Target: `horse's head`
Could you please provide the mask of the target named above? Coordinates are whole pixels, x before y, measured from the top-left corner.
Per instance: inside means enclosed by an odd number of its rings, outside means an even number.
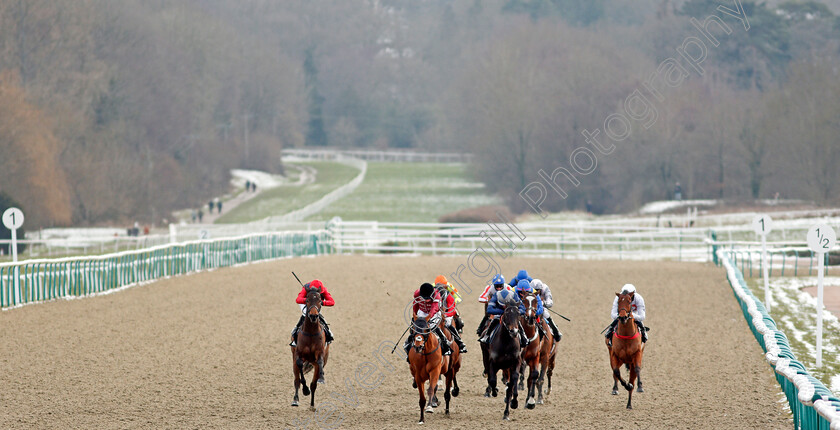
[[[618,299],[618,303],[617,307],[618,311],[618,318],[621,323],[626,323],[628,319],[632,319],[632,303],[634,299],[634,293],[630,293],[626,294],[616,293]]]
[[[536,296],[533,294],[525,294],[522,298],[525,311],[525,316],[528,323],[530,326],[536,322],[536,317],[537,305]]]
[[[505,309],[504,313],[501,319],[501,325],[510,333],[512,337],[518,336],[519,324],[519,310],[517,306],[513,305],[508,305]]]
[[[318,318],[322,304],[322,299],[320,290],[316,288],[307,288],[306,291],[305,308],[304,313],[312,322],[316,322]]]
[[[430,331],[427,320],[423,318],[417,318],[413,323],[413,330],[414,336],[413,347],[418,354],[423,351],[425,347]]]

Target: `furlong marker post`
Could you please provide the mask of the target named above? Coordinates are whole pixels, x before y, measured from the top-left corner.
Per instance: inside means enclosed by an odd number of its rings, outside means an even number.
[[[810,228],[807,235],[808,246],[816,253],[818,261],[818,288],[816,350],[816,365],[819,369],[822,365],[822,344],[823,312],[824,272],[825,256],[834,246],[836,239],[836,234],[832,228],[824,223]]]

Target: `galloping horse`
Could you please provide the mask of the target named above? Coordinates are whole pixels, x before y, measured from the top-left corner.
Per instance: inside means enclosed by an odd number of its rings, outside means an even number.
[[[413,384],[419,391],[420,420],[418,424],[424,424],[425,420],[424,412],[433,413],[432,404],[426,405],[426,397],[428,396],[430,403],[434,396],[444,360],[437,336],[432,332],[433,328],[429,326],[427,320],[423,318],[418,318],[414,321],[413,337],[414,335],[413,346],[409,351],[408,357],[410,365],[410,370],[414,379]],[[447,381],[447,391],[445,396],[447,403],[447,414],[449,403],[449,390]],[[428,392],[424,393],[426,380],[429,382]]]
[[[293,370],[295,377],[295,393],[292,406],[298,406],[298,389],[302,386],[303,395],[307,397],[311,393],[310,410],[315,410],[314,401],[315,393],[318,383],[324,383],[324,368],[327,362],[329,354],[329,346],[326,342],[325,333],[319,321],[322,300],[320,291],[315,288],[307,288],[304,312],[305,318],[296,340],[296,346],[291,348],[293,363]],[[307,388],[304,375],[314,369],[312,384]]]
[[[644,347],[641,341],[641,333],[633,318],[631,306],[635,293],[624,294],[616,293],[618,297],[618,322],[611,340],[606,340],[610,356],[610,364],[613,371],[614,384],[612,394],[617,396],[617,383],[621,382],[622,386],[628,391],[627,409],[632,409],[631,401],[635,380],[640,373]],[[629,377],[627,383],[621,378],[620,367],[625,364],[629,369]]]
[[[516,409],[518,405],[518,396],[517,385],[521,352],[518,330],[520,326],[518,306],[510,305],[505,308],[498,328],[488,348],[488,359],[487,368],[488,384],[491,388],[493,397],[497,396],[497,371],[502,370],[508,372],[508,377],[505,401],[506,405],[503,420],[509,420],[510,409]]]
[[[524,388],[522,384],[522,379],[524,379],[525,366],[527,365],[530,370],[527,386],[528,392],[526,406],[527,409],[534,409],[536,405],[535,396],[535,384],[539,375],[540,355],[542,347],[540,339],[540,334],[537,325],[537,296],[533,294],[528,294],[523,297],[523,303],[525,310],[525,314],[520,316],[520,320],[525,334],[529,341],[529,344],[523,348],[521,357],[520,384],[520,389]]]

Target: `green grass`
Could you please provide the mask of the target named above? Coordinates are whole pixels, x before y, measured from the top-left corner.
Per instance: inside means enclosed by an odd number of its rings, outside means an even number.
[[[334,203],[323,212],[308,219],[311,220],[328,220],[335,216],[339,216],[344,220],[375,220],[385,222],[437,222],[441,215],[467,208],[501,203],[500,199],[488,195],[481,184],[477,184],[469,178],[465,165],[459,164],[429,163],[391,163],[369,162],[365,180],[352,194]]]
[[[306,163],[294,163],[308,165],[314,167],[317,171],[316,179],[314,183],[302,186],[281,186],[267,191],[235,208],[216,220],[216,223],[241,223],[259,220],[271,216],[282,215],[301,208],[316,201],[335,189],[349,182],[360,172],[356,169],[342,164],[330,162],[308,162]]]

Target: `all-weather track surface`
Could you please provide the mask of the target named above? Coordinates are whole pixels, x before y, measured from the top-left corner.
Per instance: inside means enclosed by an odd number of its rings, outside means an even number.
[[[393,257],[333,256],[280,260],[173,278],[103,296],[28,306],[0,313],[0,429],[62,428],[115,429],[152,428],[203,429],[337,428],[366,429],[416,428],[419,417],[417,390],[412,389],[408,366],[398,353],[390,354],[391,345],[405,329],[404,310],[417,286],[467,263],[466,257]],[[669,262],[620,262],[498,258],[507,277],[523,267],[552,286],[557,310],[573,322],[554,317],[563,333],[550,397],[534,410],[524,410],[524,393],[510,423],[502,422],[503,398],[483,398],[485,383],[475,329],[484,309],[477,301],[480,284],[467,270],[464,278],[472,287],[459,306],[467,326],[463,333],[469,348],[459,376],[461,395],[453,400],[449,418],[439,411],[426,417],[432,428],[685,429],[787,429],[793,424],[781,407],[779,389],[739,309],[722,270],[711,265]],[[303,279],[321,278],[338,303],[323,312],[336,334],[326,371],[326,383],[316,390],[317,413],[308,410],[309,397],[301,397],[301,407],[291,407],[293,380],[288,334],[301,313],[294,301],[300,287],[289,272],[294,271]],[[611,396],[612,378],[601,329],[607,325],[614,294],[625,283],[634,283],[646,300],[650,335],[642,373],[646,393],[633,393],[634,410],[625,410],[626,392]]]

